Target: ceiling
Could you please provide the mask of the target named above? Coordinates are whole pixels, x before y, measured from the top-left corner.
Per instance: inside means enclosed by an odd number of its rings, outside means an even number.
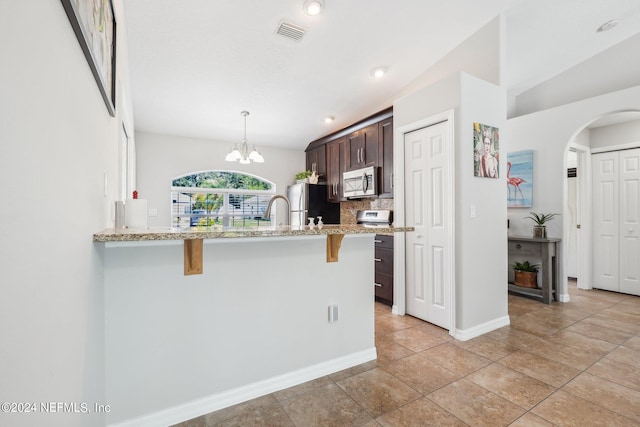
[[[303,0],[125,0],[124,4],[135,126],[137,131],[201,138],[230,143],[240,142],[243,132],[243,109],[250,112],[247,122],[247,138],[255,145],[302,149],[311,141],[348,125],[390,105],[401,90],[431,67],[448,52],[500,14],[505,16],[506,39],[503,83],[511,95],[517,95],[640,32],[640,2],[636,0],[434,0],[326,0],[323,14],[308,17],[302,10]],[[275,34],[282,20],[308,30],[299,42]],[[595,29],[606,21],[619,18],[619,25],[607,32],[596,33]],[[375,66],[386,66],[389,72],[381,80],[369,74]],[[336,117],[332,124],[322,122],[325,116]]]

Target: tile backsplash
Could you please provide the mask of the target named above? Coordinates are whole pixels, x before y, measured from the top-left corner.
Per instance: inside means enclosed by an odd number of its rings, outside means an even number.
[[[369,209],[388,209],[393,210],[393,199],[363,199],[361,200],[351,200],[340,203],[340,215],[342,224],[355,224],[357,211]]]

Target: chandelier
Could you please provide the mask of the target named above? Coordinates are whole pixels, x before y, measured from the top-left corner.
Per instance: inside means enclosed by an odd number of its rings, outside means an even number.
[[[264,163],[264,158],[256,148],[253,144],[252,149],[250,152],[247,142],[246,133],[246,118],[250,113],[247,111],[242,111],[241,114],[244,118],[244,137],[240,146],[240,148],[237,143],[232,150],[226,155],[225,160],[231,162],[237,161],[241,164],[248,164],[252,162],[259,163]]]

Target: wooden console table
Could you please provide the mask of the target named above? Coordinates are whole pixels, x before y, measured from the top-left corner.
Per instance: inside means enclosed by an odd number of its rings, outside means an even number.
[[[549,304],[553,299],[558,300],[557,292],[559,280],[559,244],[562,239],[554,238],[537,238],[513,236],[508,236],[509,283],[508,288],[510,292],[541,298],[544,303]],[[541,288],[529,288],[518,286],[512,283],[514,274],[512,265],[515,260],[522,262],[528,260],[533,264],[540,264]]]

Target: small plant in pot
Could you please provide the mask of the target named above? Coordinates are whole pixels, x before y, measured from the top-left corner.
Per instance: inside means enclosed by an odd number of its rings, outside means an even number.
[[[310,171],[304,171],[297,173],[295,176],[296,181],[299,183],[304,182],[308,182],[308,178],[312,175],[312,172]]]
[[[533,235],[534,238],[547,238],[545,223],[549,221],[559,214],[555,213],[543,214],[539,214],[534,212],[530,212],[530,216],[524,217],[531,220],[534,222]]]
[[[528,260],[522,263],[518,262],[514,262],[513,266],[515,274],[514,284],[518,286],[530,288],[538,288],[537,280],[537,276],[539,265],[537,264],[530,264]]]

